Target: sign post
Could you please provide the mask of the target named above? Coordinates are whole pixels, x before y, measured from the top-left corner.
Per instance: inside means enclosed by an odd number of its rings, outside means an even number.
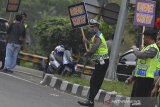
[[[146,27],[144,26],[143,25],[142,32],[142,38],[141,42],[142,41],[140,49],[141,48],[145,47],[144,46],[144,36],[143,32],[144,32]]]
[[[6,8],[6,12],[10,12],[9,21],[9,23],[11,23],[13,19],[14,15],[13,12],[18,12],[18,11],[20,4],[21,0],[8,0],[7,7]]]
[[[81,3],[72,5],[68,7],[69,12],[70,16],[71,23],[73,28],[76,28],[81,27],[81,30],[83,39],[85,39],[85,36],[84,31],[82,27],[83,26],[88,25],[88,18],[85,6],[85,3],[83,2]],[[86,50],[88,50],[86,42],[85,44],[84,42]]]
[[[18,12],[18,11],[20,4],[21,0],[8,0],[6,11],[9,12]]]
[[[117,23],[119,11],[120,8],[118,4],[114,3],[109,3],[108,0],[84,0],[87,13],[89,19],[100,19],[101,15],[103,19],[107,24],[109,24],[113,25]]]
[[[156,2],[154,1],[138,0],[137,0],[136,5],[136,7],[134,19],[134,25],[144,26],[149,27],[154,27],[155,18],[155,14]]]
[[[141,48],[144,47],[144,42],[143,38],[144,38],[143,32],[145,31],[145,27],[154,27],[155,18],[155,14],[156,2],[154,1],[138,0],[136,2],[136,6],[134,20],[134,25],[143,26],[142,35],[142,41]]]
[[[128,6],[127,8],[128,4],[128,0],[122,0],[121,3],[120,10],[118,18],[117,26],[116,27],[115,36],[113,42],[114,45],[112,45],[112,49],[113,49],[111,52],[110,62],[109,67],[107,71],[106,77],[109,79],[113,80],[117,80],[116,72],[117,68],[117,62],[119,51],[120,46],[124,31],[124,28],[127,16],[128,10]]]
[[[69,6],[68,8],[70,16],[71,24],[73,28],[77,28],[80,27],[81,28],[81,32],[82,34],[83,40],[86,38],[84,33],[83,26],[88,25],[88,18],[86,9],[85,4],[84,2],[81,3]],[[87,60],[89,59],[87,58],[86,58],[83,65],[85,65],[83,67],[83,71],[81,72],[84,72]],[[86,51],[88,51],[87,44],[84,42],[85,47]]]

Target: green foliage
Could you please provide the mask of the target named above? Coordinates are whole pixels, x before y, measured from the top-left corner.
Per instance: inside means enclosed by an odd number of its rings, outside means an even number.
[[[23,60],[21,60],[20,63],[20,65],[28,68],[32,68],[33,67],[33,63],[31,62],[27,62]]]
[[[48,54],[52,50],[58,45],[62,45],[62,44],[66,46],[74,48],[79,49],[79,45],[82,44],[82,38],[81,40],[80,30],[78,29],[72,29],[70,23],[70,21],[68,17],[49,17],[47,18],[42,20],[36,21],[36,25],[34,29],[34,34],[35,34],[38,41],[37,41],[39,46],[41,46],[41,49],[45,51],[44,55],[45,54]]]
[[[68,15],[68,6],[73,4],[82,2],[82,0],[52,0],[52,4],[55,6],[56,14],[57,15]]]
[[[37,50],[41,50],[36,52],[42,52],[38,54],[40,54],[44,55],[48,54],[51,50],[55,50],[54,49],[57,45],[61,45],[62,44],[73,49],[74,52],[77,53],[83,54],[84,50],[85,51],[83,42],[82,41],[82,36],[81,32],[79,28],[75,29],[72,29],[71,26],[69,17],[48,17],[46,18],[41,20],[37,20],[34,29],[34,35],[35,35],[37,40],[39,40],[35,43],[37,43]],[[114,32],[114,29],[113,29],[115,26],[108,25],[106,24],[102,21],[101,24],[102,22],[101,30],[107,39],[107,36]],[[92,36],[88,31],[88,27],[85,27],[84,30],[85,34],[88,39]]]
[[[80,29],[72,29],[70,26],[70,22],[68,12],[68,6],[77,3],[84,1],[82,0],[46,0],[48,1],[42,0],[22,0],[20,5],[19,12],[23,11],[27,13],[28,17],[28,23],[30,31],[30,33],[32,41],[32,45],[28,47],[27,46],[27,51],[34,53],[45,55],[52,50],[53,50],[56,45],[61,44],[68,44],[70,48],[71,47],[75,49],[79,52],[82,53],[85,51],[84,46],[82,42],[82,38]],[[125,36],[124,36],[127,40],[124,45],[122,50],[128,50],[128,46],[135,43],[133,42],[136,36],[130,36],[136,34],[136,27],[132,26],[133,27],[126,27],[126,31]],[[100,28],[106,39],[107,38],[108,38],[110,34],[112,34],[115,32],[116,26],[108,25],[103,22],[103,20],[101,20],[101,24]],[[6,6],[8,1],[6,0],[0,0],[1,4],[0,10],[1,9],[0,13],[1,17],[3,17],[9,19],[9,13],[6,13]],[[131,26],[133,22],[133,17],[134,7],[129,9],[129,20],[128,22]],[[89,34],[88,29],[86,26],[84,29],[85,34],[89,39],[91,35]],[[110,2],[114,2],[120,4],[120,0],[107,0]],[[34,31],[32,27],[32,26],[34,26]],[[63,16],[67,16],[68,17],[63,17]],[[131,43],[128,42],[133,41]]]
[[[101,24],[100,28],[103,34],[106,39],[110,39],[108,38],[113,34],[114,34],[116,26],[117,25],[110,25],[106,24],[103,20],[101,20]]]

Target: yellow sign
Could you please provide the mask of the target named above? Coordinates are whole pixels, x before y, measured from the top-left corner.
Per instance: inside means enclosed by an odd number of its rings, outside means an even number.
[[[78,5],[80,6],[73,7],[69,9],[71,17],[72,16],[79,15],[79,14],[83,14],[85,12],[84,7],[83,5]]]
[[[6,10],[8,12],[18,12],[19,7],[20,3],[21,0],[8,0],[8,2]]]
[[[81,24],[85,24],[86,22],[86,17],[84,16],[79,16],[71,19],[72,21],[74,26],[77,26]]]
[[[156,2],[154,1],[138,0],[137,1],[135,11],[134,21],[134,25],[137,25],[149,27],[154,27],[155,18],[155,14]]]
[[[85,7],[84,2],[81,3],[69,6],[68,8],[69,12],[72,25],[72,27],[80,27],[84,26],[88,24],[88,19]]]
[[[137,23],[140,23],[151,24],[153,19],[153,15],[145,14],[137,13],[136,15]]]
[[[7,2],[12,3],[18,3],[20,1],[18,0],[10,0]]]
[[[145,3],[141,2],[138,2],[137,5],[137,11],[141,12],[152,13],[154,12],[154,4]]]

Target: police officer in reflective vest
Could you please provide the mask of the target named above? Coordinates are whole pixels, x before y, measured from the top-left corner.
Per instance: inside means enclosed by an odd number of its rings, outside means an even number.
[[[160,51],[158,57],[159,64],[157,64],[157,68],[155,74],[155,76],[158,76],[158,78],[155,78],[156,81],[153,89],[151,93],[151,97],[155,98],[156,97],[159,95],[159,96],[159,99],[157,103],[158,103],[158,107],[160,107],[160,97],[159,93],[160,91]],[[158,37],[157,41],[157,45],[159,48],[160,50],[160,37]],[[160,34],[160,30],[158,33]]]
[[[95,21],[97,20],[92,19],[88,22],[90,22],[90,29],[94,34],[94,35],[91,40],[90,45],[90,49],[83,55],[87,57],[88,57],[92,56],[91,60],[92,59],[96,61],[95,68],[95,69],[92,74],[90,81],[90,88],[88,98],[86,101],[78,101],[79,104],[83,106],[88,106],[93,107],[94,105],[94,99],[98,92],[101,86],[103,81],[109,64],[109,60],[108,49],[105,38],[104,38],[102,33],[99,30],[99,22]]]
[[[155,31],[152,29],[147,29],[149,30],[145,30],[143,34],[144,34],[144,45],[145,47],[140,51],[136,50],[138,49],[133,49],[134,51],[134,53],[137,57],[138,58],[137,65],[134,72],[134,77],[131,77],[130,80],[135,80],[133,87],[132,93],[131,95],[132,99],[136,98],[136,100],[140,100],[141,101],[139,106],[137,107],[152,107],[151,103],[148,103],[151,92],[151,91],[153,87],[155,72],[157,67],[158,61],[158,57],[159,49],[157,45],[156,44],[156,39],[157,37]],[[136,107],[138,106],[137,105],[131,104],[132,107]]]

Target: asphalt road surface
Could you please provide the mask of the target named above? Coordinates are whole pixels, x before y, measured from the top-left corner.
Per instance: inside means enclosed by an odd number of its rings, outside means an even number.
[[[0,107],[83,107],[77,104],[78,99],[79,100],[83,100],[82,99],[72,95],[67,94],[63,92],[58,91],[48,87],[42,86],[38,84],[34,83],[24,79],[22,79],[13,75],[2,73],[0,73]],[[95,107],[109,107],[109,106],[96,102],[95,105]]]

